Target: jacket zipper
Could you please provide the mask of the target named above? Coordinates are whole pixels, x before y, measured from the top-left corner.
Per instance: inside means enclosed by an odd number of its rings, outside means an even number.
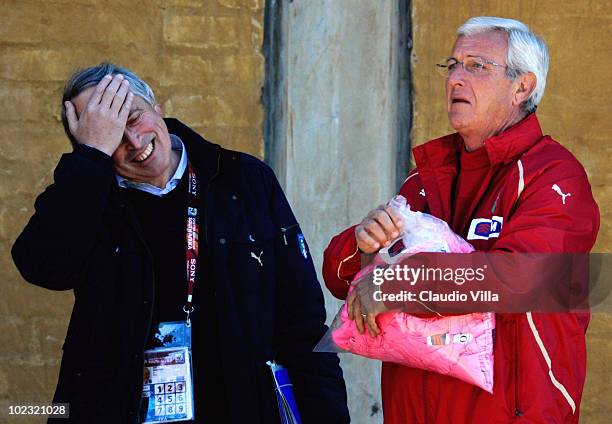
[[[287,227],[281,227],[281,231],[283,235],[284,244],[287,246],[288,244],[286,236],[287,231],[299,225],[296,223]]]
[[[141,243],[144,248],[149,261],[151,274],[153,278],[153,296],[151,300],[149,314],[148,324],[145,339],[143,343],[143,351],[145,349],[149,333],[151,329],[151,323],[155,298],[155,271],[153,263],[153,256],[149,247],[146,242],[135,213],[130,203],[125,199],[121,199],[122,208],[124,208],[130,216],[131,221],[130,225],[135,231]]]
[[[519,355],[520,349],[519,340],[518,321],[514,321],[515,338],[514,343],[515,353],[514,358],[514,362],[515,394],[515,403],[514,401],[515,408],[514,415],[518,417],[524,415],[520,408],[519,385]]]
[[[139,222],[137,221],[135,213],[127,199],[122,199],[122,208],[126,209],[131,219],[131,224],[144,248],[149,261],[151,274],[153,279],[153,295],[150,301],[147,327],[144,341],[142,345],[142,349],[139,355],[142,356],[146,347],[148,336],[151,330],[154,300],[155,300],[155,272],[153,262],[153,256],[144,238]],[[130,407],[128,410],[138,416],[142,403],[142,396],[138,396],[138,405],[135,411],[132,411]],[[144,366],[143,358],[141,356],[141,365]]]

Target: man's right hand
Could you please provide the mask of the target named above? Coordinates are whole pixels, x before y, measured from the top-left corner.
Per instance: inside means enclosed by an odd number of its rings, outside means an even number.
[[[368,214],[355,229],[355,236],[359,250],[363,253],[370,254],[375,253],[382,247],[388,246],[393,239],[397,238],[403,229],[404,223],[400,214],[395,207],[384,205],[380,205],[377,209],[372,210]]]
[[[129,83],[122,74],[117,74],[113,77],[107,74],[96,86],[87,104],[78,117],[73,101],[65,101],[66,116],[71,133],[79,143],[91,146],[111,156],[115,151],[121,142],[134,95],[129,89]]]

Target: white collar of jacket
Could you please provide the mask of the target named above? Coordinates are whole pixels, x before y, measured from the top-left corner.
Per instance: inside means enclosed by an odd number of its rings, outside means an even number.
[[[130,188],[140,190],[154,195],[160,197],[172,191],[179,183],[187,167],[187,156],[186,149],[181,139],[177,136],[171,133],[170,135],[172,150],[181,151],[181,157],[177,169],[164,188],[160,188],[156,186],[146,183],[141,183],[128,180],[116,173],[116,177],[118,185],[123,188]]]

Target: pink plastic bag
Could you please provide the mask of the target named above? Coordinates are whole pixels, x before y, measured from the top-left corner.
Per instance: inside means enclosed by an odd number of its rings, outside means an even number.
[[[340,318],[342,323],[340,327],[332,331],[332,337],[335,344],[344,350],[366,357],[436,372],[458,378],[492,393],[493,385],[493,340],[492,331],[495,326],[495,313],[477,313],[445,317],[421,318],[402,312],[383,313],[377,317],[377,322],[382,334],[372,338],[367,331],[359,335],[355,321],[348,319],[346,304],[342,309]]]
[[[343,350],[366,357],[436,372],[458,378],[492,393],[493,385],[493,331],[495,327],[495,313],[475,313],[444,317],[421,318],[404,312],[388,312],[377,315],[377,322],[382,334],[373,338],[367,331],[359,335],[355,322],[349,319],[345,303],[330,329],[332,341],[335,345]],[[389,203],[398,205],[405,218],[409,222],[410,234],[404,234],[376,256],[375,260],[356,275],[354,281],[372,273],[375,267],[388,264],[416,253],[430,251],[468,253],[474,250],[472,246],[452,232],[446,223],[430,215],[411,211],[401,196],[397,196]],[[326,338],[324,338],[316,350],[321,350]],[[406,208],[402,209],[402,200]]]

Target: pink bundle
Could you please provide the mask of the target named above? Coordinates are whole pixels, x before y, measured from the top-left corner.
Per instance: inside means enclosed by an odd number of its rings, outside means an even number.
[[[492,393],[493,385],[493,342],[492,331],[495,326],[495,313],[476,313],[445,317],[421,318],[402,312],[381,314],[376,319],[382,334],[372,338],[367,331],[362,334],[358,332],[355,321],[349,319],[346,304],[341,311],[342,325],[331,333],[335,344],[344,350],[366,357],[436,372],[458,378]]]
[[[355,321],[349,319],[346,303],[330,331],[333,342],[341,349],[366,357],[436,372],[458,378],[492,393],[493,385],[493,331],[495,327],[495,314],[490,312],[442,317],[421,318],[402,312],[389,312],[378,315],[376,319],[381,332],[380,336],[372,337],[367,331],[362,334],[358,332]],[[402,213],[410,215],[410,235],[405,234],[377,255],[376,259],[355,276],[354,282],[373,272],[374,268],[386,263],[393,263],[398,260],[419,252],[432,251],[467,253],[473,251],[473,247],[451,231],[446,223],[430,215],[410,211],[408,206]],[[392,247],[403,240],[399,247]]]

